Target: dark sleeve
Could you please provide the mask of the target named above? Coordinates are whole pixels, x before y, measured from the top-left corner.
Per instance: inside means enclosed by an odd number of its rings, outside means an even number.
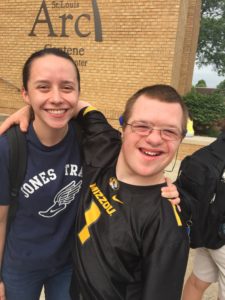
[[[205,207],[201,205],[214,193],[215,181],[212,175],[212,171],[206,163],[204,164],[192,155],[184,158],[181,163],[177,178],[175,183],[177,187],[180,194],[181,202],[180,207],[181,205],[182,212],[187,218],[191,216],[191,220],[198,220],[199,214],[203,215],[201,210]],[[207,153],[203,148],[199,153],[204,157]],[[207,160],[211,158],[207,155],[205,158],[205,163]]]
[[[181,212],[183,220],[188,221],[194,219],[198,216],[199,211],[199,207],[197,199],[183,188],[180,186],[183,186],[181,180],[178,178],[176,182],[174,183],[177,187],[181,201],[179,205],[181,208]]]
[[[103,167],[114,161],[118,156],[121,145],[121,137],[120,132],[115,129],[109,124],[104,115],[100,112],[96,110],[91,110],[86,113],[86,109],[82,109],[77,118],[78,123],[81,127],[84,135],[82,145],[84,156],[85,162],[89,165],[96,167]]]
[[[153,223],[151,222],[146,226],[143,241],[143,265],[142,269],[143,273],[143,283],[144,281],[142,300],[147,300],[151,299],[158,300],[163,300],[167,299],[176,300],[180,300],[182,292],[183,282],[187,264],[189,248],[189,242],[185,226],[177,226],[171,227],[166,221],[159,222],[160,216],[158,216]],[[170,214],[166,217],[170,218]]]
[[[181,298],[184,277],[186,269],[187,264],[188,250],[187,243],[183,242],[168,244],[165,240],[165,244],[152,254],[151,258],[144,260],[144,271],[145,283],[143,291],[143,296],[142,300],[147,300],[152,299],[163,300],[167,299],[180,300]]]

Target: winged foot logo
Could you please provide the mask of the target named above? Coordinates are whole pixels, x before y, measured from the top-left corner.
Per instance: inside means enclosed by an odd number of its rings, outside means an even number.
[[[82,180],[80,180],[77,184],[73,179],[73,181],[59,191],[54,198],[53,202],[54,202],[52,206],[50,206],[47,210],[39,212],[39,215],[45,218],[51,218],[53,217],[62,211],[66,209],[66,208],[71,202],[75,200],[75,197],[76,195],[80,190],[82,184]]]

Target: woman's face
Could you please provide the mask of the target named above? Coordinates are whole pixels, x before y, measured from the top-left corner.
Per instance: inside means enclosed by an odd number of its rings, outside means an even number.
[[[67,128],[68,121],[70,120],[76,110],[77,104],[79,97],[79,88],[76,69],[70,60],[51,54],[50,54],[34,59],[30,67],[30,74],[27,86],[27,91],[23,90],[22,94],[25,102],[31,105],[33,109],[35,117],[34,123],[34,127],[43,132],[50,129],[60,129]]]

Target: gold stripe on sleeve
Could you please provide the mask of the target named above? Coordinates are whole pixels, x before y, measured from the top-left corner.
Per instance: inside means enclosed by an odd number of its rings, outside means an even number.
[[[90,226],[95,222],[97,221],[101,214],[101,212],[97,205],[96,206],[95,202],[92,202],[90,207],[89,209],[85,211],[85,216],[86,224],[79,233],[78,235],[81,242],[83,244],[90,238],[90,234],[89,227]]]
[[[174,214],[177,222],[178,226],[182,226],[182,222],[178,213],[176,209],[176,205],[171,204],[173,209]]]
[[[96,108],[92,106],[89,106],[84,110],[83,115],[84,116],[89,112],[95,110],[96,110]]]

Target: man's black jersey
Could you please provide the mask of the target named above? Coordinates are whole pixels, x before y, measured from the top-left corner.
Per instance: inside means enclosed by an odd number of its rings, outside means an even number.
[[[109,125],[101,113],[95,111],[90,112],[80,119],[82,126],[85,130],[86,136],[84,143],[84,157],[86,164],[84,171],[84,187],[83,196],[77,217],[76,232],[76,243],[74,251],[75,275],[72,285],[74,292],[80,290],[84,300],[115,300],[119,299],[134,300],[180,300],[184,276],[188,257],[189,245],[187,233],[179,214],[169,201],[161,197],[161,188],[163,184],[148,186],[136,186],[120,182],[116,177],[115,167],[121,143],[119,133]]]

